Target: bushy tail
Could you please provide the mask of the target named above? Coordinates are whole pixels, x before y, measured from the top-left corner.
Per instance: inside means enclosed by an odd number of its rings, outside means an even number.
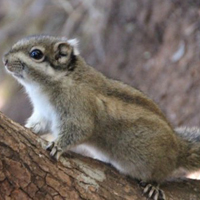
[[[175,131],[177,134],[177,135],[180,140],[180,152],[178,162],[178,167],[181,167],[186,169],[187,170],[191,171],[195,170],[200,169],[200,128],[194,127],[190,128],[184,127],[180,127],[182,128],[176,128]]]

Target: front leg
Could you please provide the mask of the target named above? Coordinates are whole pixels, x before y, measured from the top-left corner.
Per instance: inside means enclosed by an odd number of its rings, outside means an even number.
[[[25,127],[31,129],[34,133],[38,134],[42,134],[40,135],[47,133],[48,131],[48,124],[47,120],[43,119],[45,118],[43,117],[39,114],[40,113],[34,112],[29,119],[28,119],[26,124]]]
[[[75,123],[71,120],[68,120],[66,124],[63,125],[59,134],[58,135],[57,139],[49,144],[46,148],[46,149],[50,151],[50,155],[56,159],[57,160],[59,160],[60,156],[65,152],[71,149],[75,146],[82,143],[82,142],[87,140],[91,136],[93,129],[93,123],[83,124],[79,123]]]

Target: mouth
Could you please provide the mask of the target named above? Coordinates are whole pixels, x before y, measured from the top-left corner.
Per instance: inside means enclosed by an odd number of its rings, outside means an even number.
[[[13,77],[14,75],[15,77],[23,79],[24,78],[22,74],[13,73]]]
[[[21,78],[22,80],[23,76],[22,73],[23,67],[22,67],[19,65],[9,65],[6,63],[5,62],[5,67],[6,71],[12,75],[17,78]]]

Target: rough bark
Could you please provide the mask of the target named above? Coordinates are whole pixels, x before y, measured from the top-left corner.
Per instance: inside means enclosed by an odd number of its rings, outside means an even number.
[[[9,119],[0,113],[0,200],[27,200],[32,199],[37,200],[52,200],[50,199],[58,200],[62,199],[77,200],[81,199],[96,200],[104,199],[109,200],[146,200],[142,196],[140,188],[137,185],[135,181],[120,174],[116,170],[110,166],[101,162],[87,158],[74,154],[67,154],[61,157],[60,162],[55,162],[41,146],[43,144],[42,139],[23,127]],[[200,181],[194,180],[186,180],[176,179],[178,180],[165,182],[161,188],[166,192],[167,199],[180,200],[193,200],[200,199]]]

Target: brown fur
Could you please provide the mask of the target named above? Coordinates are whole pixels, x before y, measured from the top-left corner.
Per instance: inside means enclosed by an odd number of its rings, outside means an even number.
[[[200,132],[198,128],[190,135],[191,130],[182,130],[174,131],[172,127],[158,106],[150,99],[140,91],[123,83],[109,79],[102,74],[86,64],[84,60],[78,55],[74,55],[75,49],[64,41],[58,38],[47,36],[33,36],[18,42],[5,56],[3,60],[24,78],[17,78],[25,87],[31,98],[31,92],[27,85],[31,84],[36,86],[39,95],[48,102],[43,107],[41,116],[44,125],[34,129],[34,125],[41,123],[31,117],[27,123],[27,127],[32,128],[36,132],[41,133],[49,130],[58,135],[55,142],[50,145],[51,155],[57,158],[66,150],[72,150],[80,145],[84,145],[93,150],[100,158],[99,159],[110,163],[123,173],[135,178],[148,182],[161,182],[176,169],[180,167],[184,167],[190,170],[196,169],[200,167]],[[32,46],[39,46],[45,48],[45,60],[41,63],[36,63],[29,58],[29,52]],[[68,55],[59,55],[58,42],[66,43],[64,50],[65,52],[67,48]],[[45,109],[49,110],[49,106],[56,118],[52,118],[48,115],[44,117]],[[36,107],[35,99],[32,105]],[[18,62],[18,68],[14,63]]]

